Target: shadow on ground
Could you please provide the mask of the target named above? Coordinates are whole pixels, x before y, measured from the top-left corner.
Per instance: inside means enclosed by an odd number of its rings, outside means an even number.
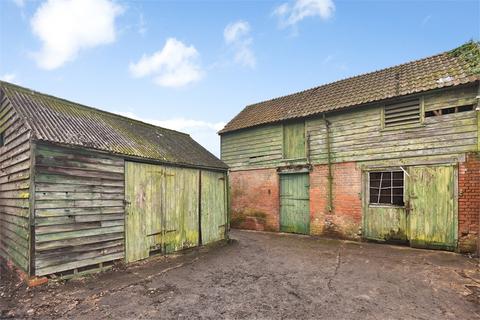
[[[83,319],[151,319],[198,319],[320,319],[480,319],[480,278],[478,260],[447,252],[411,249],[404,247],[323,239],[311,237],[235,230],[230,234],[233,240],[226,244],[193,250],[177,256],[155,257],[145,262],[80,279],[54,283],[29,290],[15,279],[3,273],[0,289],[0,318]]]

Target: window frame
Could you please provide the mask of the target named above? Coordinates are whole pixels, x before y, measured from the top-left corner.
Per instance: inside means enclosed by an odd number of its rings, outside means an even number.
[[[368,207],[374,207],[379,208],[383,207],[390,208],[405,208],[407,195],[406,193],[407,187],[407,182],[405,170],[400,167],[390,167],[388,168],[374,168],[365,171],[366,175],[366,191],[365,189],[366,198],[365,200]],[[387,172],[402,172],[403,182],[403,186],[402,190],[403,196],[403,205],[399,205],[391,203],[371,203],[370,200],[371,193],[370,192],[370,173],[376,173]]]
[[[381,105],[381,131],[389,131],[402,130],[412,128],[416,128],[425,126],[425,114],[424,99],[423,95],[418,97],[409,97],[408,99],[404,99],[397,101],[394,103],[386,103],[386,102]],[[397,104],[407,101],[411,100],[418,99],[419,103],[419,123],[401,124],[394,126],[385,126],[385,109],[387,105]]]

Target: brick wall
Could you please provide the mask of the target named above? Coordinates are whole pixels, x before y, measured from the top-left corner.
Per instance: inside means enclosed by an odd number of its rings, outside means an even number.
[[[238,171],[229,172],[229,180],[231,196],[231,215],[232,227],[237,228],[260,230],[275,231],[279,231],[279,180],[278,175],[275,169],[260,169],[262,170]]]
[[[458,205],[459,221],[458,225],[459,229],[458,235],[459,239],[459,252],[475,252],[478,244],[479,228],[480,202],[480,156],[477,154],[467,154],[466,161],[459,164],[459,175],[458,179],[459,187],[459,201]]]
[[[328,211],[328,165],[316,165],[310,173],[310,234],[315,235],[353,239],[359,239],[362,222],[361,185],[361,171],[354,162],[332,164],[333,182],[333,211]],[[230,173],[232,220],[232,227],[260,230],[279,231],[279,181],[278,174],[275,169],[261,169],[263,170],[235,171]],[[480,156],[476,154],[468,154],[465,162],[459,164],[459,252],[476,252],[479,232],[480,196]]]
[[[328,165],[316,165],[310,175],[310,196],[311,234],[352,239],[358,239],[362,216],[361,193],[361,171],[354,162],[346,162],[332,165],[333,184],[333,202],[332,210],[329,212],[328,191]]]

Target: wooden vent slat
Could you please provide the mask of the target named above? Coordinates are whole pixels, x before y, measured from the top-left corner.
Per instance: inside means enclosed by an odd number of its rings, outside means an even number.
[[[397,126],[405,124],[410,124],[419,123],[421,118],[420,109],[420,103],[418,99],[417,99],[394,104],[386,105],[384,109],[384,121],[385,127],[393,126]]]
[[[385,114],[394,114],[398,112],[408,112],[414,110],[418,111],[419,110],[419,106],[417,105],[412,105],[414,106],[398,108],[393,109],[393,108],[385,110]]]

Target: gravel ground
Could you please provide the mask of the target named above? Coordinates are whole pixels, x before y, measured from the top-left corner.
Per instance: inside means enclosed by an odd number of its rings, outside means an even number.
[[[480,276],[478,260],[447,252],[412,249],[405,247],[324,239],[304,236],[232,230],[231,241],[206,248],[190,250],[178,255],[152,258],[146,261],[99,274],[65,282],[51,282],[45,286],[29,289],[10,275],[2,273],[0,289],[0,318],[77,319],[275,319],[480,319]]]

